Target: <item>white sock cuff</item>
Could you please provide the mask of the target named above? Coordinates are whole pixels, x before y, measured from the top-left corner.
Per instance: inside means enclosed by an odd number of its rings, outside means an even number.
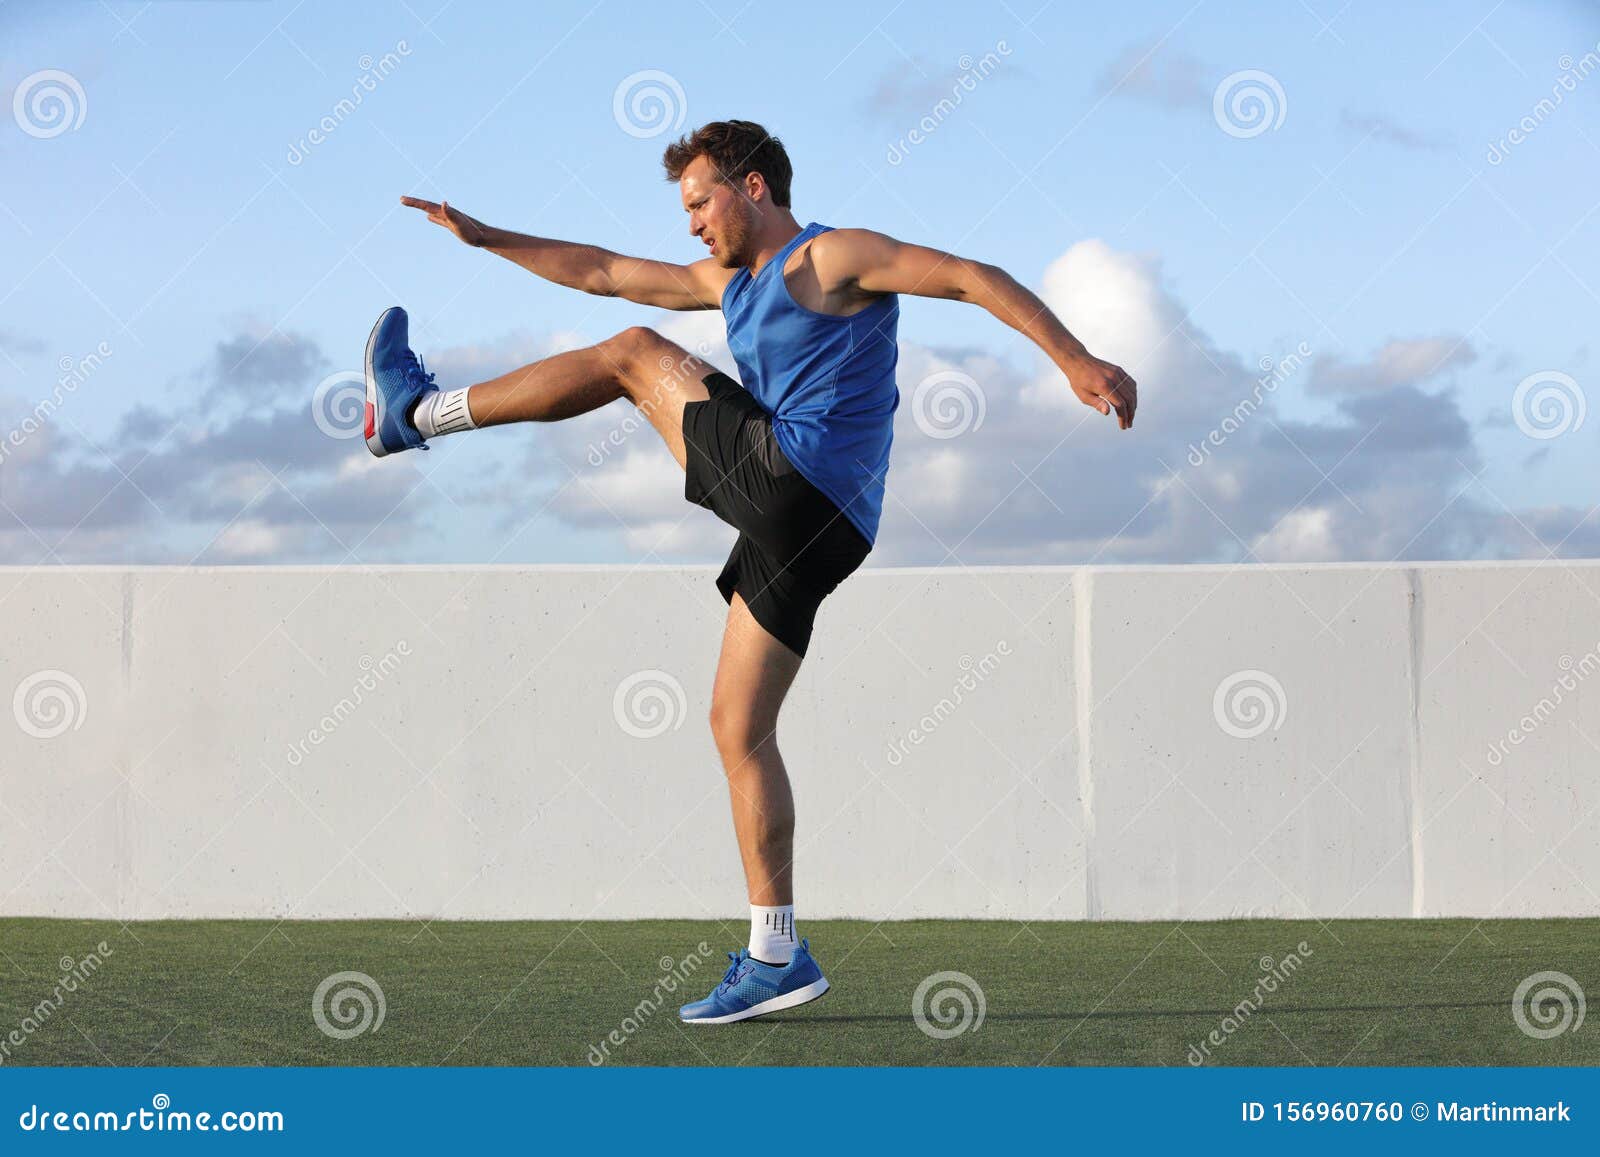
[[[425,439],[475,428],[468,402],[469,387],[452,391],[441,391],[430,394],[417,406],[414,416],[414,424]]]
[[[766,906],[751,905],[750,954],[757,959],[771,963],[786,964],[792,959],[798,942],[794,931],[794,905]]]

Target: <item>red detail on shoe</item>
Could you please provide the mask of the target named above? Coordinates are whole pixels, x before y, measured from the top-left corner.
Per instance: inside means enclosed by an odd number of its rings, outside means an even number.
[[[373,402],[369,401],[365,403],[365,437],[371,439],[375,433],[375,406]]]

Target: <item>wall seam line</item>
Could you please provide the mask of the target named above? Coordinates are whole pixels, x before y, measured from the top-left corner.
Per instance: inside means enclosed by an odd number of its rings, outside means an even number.
[[[119,872],[115,900],[117,919],[126,921],[135,915],[130,906],[135,874],[132,858],[133,839],[132,777],[134,769],[131,753],[131,727],[124,725],[118,727],[117,759],[121,766],[123,783],[119,785],[116,804],[116,858],[123,864],[123,871]],[[124,570],[121,584],[121,636],[120,641],[121,681],[119,710],[129,711],[133,700],[133,624],[136,574],[130,570]]]
[[[1411,917],[1421,917],[1425,910],[1425,861],[1423,851],[1421,744],[1420,710],[1421,700],[1422,623],[1421,612],[1422,586],[1417,568],[1406,568],[1407,602],[1407,631],[1409,731],[1408,808],[1411,869]]]
[[[1084,896],[1084,913],[1087,920],[1098,920],[1101,914],[1095,863],[1095,825],[1092,732],[1093,695],[1092,676],[1092,627],[1093,573],[1086,567],[1079,567],[1073,574],[1074,618],[1073,679],[1074,683],[1077,777],[1082,816]]]

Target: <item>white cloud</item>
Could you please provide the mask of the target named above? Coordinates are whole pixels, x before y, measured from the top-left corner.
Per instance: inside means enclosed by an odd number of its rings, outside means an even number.
[[[1090,240],[1074,245],[1046,269],[1040,293],[1095,353],[1122,364],[1140,380],[1139,416],[1131,432],[1077,402],[1060,373],[1041,356],[1019,366],[982,351],[902,344],[894,450],[882,529],[870,564],[1296,561],[1541,557],[1560,540],[1566,557],[1600,553],[1600,522],[1566,506],[1508,512],[1472,483],[1482,457],[1452,388],[1421,388],[1474,361],[1475,350],[1451,336],[1396,337],[1372,354],[1342,353],[1302,359],[1268,388],[1257,364],[1216,347],[1166,285],[1158,261]],[[623,401],[571,421],[453,438],[432,455],[373,461],[358,439],[329,439],[311,421],[310,382],[279,392],[280,405],[231,417],[138,405],[122,416],[113,463],[60,424],[50,423],[0,462],[0,545],[14,561],[182,561],[214,535],[203,561],[336,561],[355,543],[365,559],[470,563],[462,535],[440,536],[435,520],[446,516],[484,529],[482,558],[497,557],[496,526],[521,526],[540,509],[589,537],[611,535],[627,555],[643,561],[720,562],[735,534],[708,511],[684,503],[682,474],[647,421]],[[444,384],[475,381],[592,339],[583,335],[516,332],[491,342],[442,349],[429,359]],[[973,405],[965,433],[939,438],[917,421],[917,384],[935,375],[966,375]],[[722,316],[711,312],[661,314],[658,330],[731,373]],[[284,361],[296,375],[313,376],[326,361],[318,349],[298,347]],[[1297,417],[1284,401],[1296,393],[1318,399],[1327,417]],[[0,410],[0,430],[31,409],[17,399]],[[214,348],[237,348],[237,333]]]
[[[1333,532],[1332,510],[1326,506],[1301,508],[1286,515],[1268,532],[1258,536],[1252,544],[1255,556],[1264,562],[1304,562],[1337,561],[1342,557]]]
[[[1039,295],[1058,317],[1070,319],[1069,327],[1093,352],[1136,373],[1170,370],[1183,351],[1171,347],[1171,338],[1183,324],[1183,313],[1161,287],[1159,265],[1148,259],[1113,249],[1102,240],[1079,241],[1046,268]]]
[[[966,563],[1293,561],[1518,555],[1534,548],[1528,536],[1460,490],[1478,459],[1471,431],[1450,393],[1427,394],[1416,383],[1474,359],[1472,348],[1448,336],[1394,340],[1365,360],[1299,358],[1264,390],[1262,368],[1214,345],[1167,287],[1158,260],[1087,240],[1074,245],[1046,268],[1040,295],[1096,353],[1125,367],[1140,381],[1140,409],[1132,432],[1082,405],[1042,355],[1020,367],[978,349],[931,348],[903,341],[898,376],[901,394],[883,524],[872,564],[895,564]],[[541,427],[529,446],[526,471],[560,492],[516,497],[517,508],[547,499],[554,515],[584,530],[614,530],[630,555],[711,562],[725,553],[733,531],[682,499],[682,474],[645,420],[623,401],[572,421]],[[918,420],[919,382],[963,374],[976,392],[963,434],[936,438]],[[712,312],[661,314],[654,321],[659,331],[732,374],[722,316]],[[1341,386],[1328,392],[1335,414],[1318,422],[1287,417],[1284,396],[1308,390],[1314,381]],[[528,346],[482,350],[484,370],[503,373]],[[1219,446],[1205,442],[1214,431],[1227,431]],[[1560,525],[1558,510],[1543,525]]]
[[[241,519],[226,526],[210,548],[222,560],[240,562],[267,562],[284,553],[290,545],[291,535],[287,528],[270,524],[256,519]]]
[[[1414,384],[1429,380],[1449,370],[1472,364],[1477,360],[1477,353],[1464,338],[1442,335],[1420,339],[1392,339],[1384,345],[1368,361],[1351,363],[1337,356],[1322,357],[1315,360],[1309,382],[1311,391],[1323,393],[1379,392],[1409,383]]]

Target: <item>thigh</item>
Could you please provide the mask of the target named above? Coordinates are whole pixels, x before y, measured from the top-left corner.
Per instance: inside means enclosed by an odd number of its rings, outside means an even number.
[[[733,718],[755,731],[758,739],[770,734],[776,727],[779,710],[801,666],[801,658],[765,629],[752,615],[743,598],[736,592],[731,599],[713,690],[713,712],[725,718]]]
[[[693,402],[705,400],[710,396],[703,379],[717,372],[715,367],[652,330],[640,328],[619,335],[620,376],[626,395],[658,432],[680,466],[685,466],[686,456],[683,428],[685,407]]]

